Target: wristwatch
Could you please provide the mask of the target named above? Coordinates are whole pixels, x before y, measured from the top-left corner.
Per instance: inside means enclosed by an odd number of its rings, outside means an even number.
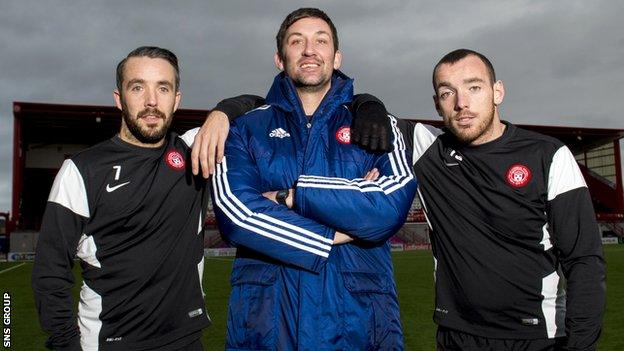
[[[286,201],[289,195],[289,191],[288,189],[285,189],[277,191],[276,195],[276,199],[278,203],[283,205],[287,206]]]

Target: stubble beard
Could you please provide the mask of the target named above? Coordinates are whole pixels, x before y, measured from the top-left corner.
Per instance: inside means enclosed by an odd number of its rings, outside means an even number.
[[[299,78],[301,77],[291,77],[292,80],[296,89],[303,92],[308,93],[317,93],[323,91],[327,89],[330,83],[330,79],[324,75],[317,81],[311,81],[304,79]]]
[[[173,117],[172,119],[173,110],[168,116],[156,108],[146,108],[137,113],[137,117],[130,116],[128,113],[128,108],[125,102],[122,99],[122,117],[128,129],[134,138],[135,138],[140,142],[146,144],[156,144],[164,139],[170,127]],[[139,119],[144,116],[149,114],[162,118],[164,122],[161,127],[156,126],[156,127],[143,126],[138,123]]]
[[[468,129],[455,126],[451,121],[452,117],[445,119],[447,128],[453,133],[457,140],[464,144],[470,144],[482,137],[488,133],[491,133],[493,126],[495,111],[494,105],[491,110],[485,114],[486,118],[480,119],[474,127]]]
[[[331,82],[331,76],[333,71],[332,69],[332,73],[327,74],[323,71],[318,79],[305,77],[302,73],[295,76],[290,76],[296,89],[302,92],[309,93],[316,93],[328,90]],[[285,68],[290,64],[285,58],[284,60]],[[288,71],[288,69],[285,70]]]

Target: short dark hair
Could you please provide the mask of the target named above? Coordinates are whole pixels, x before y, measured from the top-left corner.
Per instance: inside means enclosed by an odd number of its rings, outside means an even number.
[[[276,36],[277,47],[278,53],[282,59],[284,59],[283,42],[285,38],[286,32],[291,25],[297,21],[304,18],[318,18],[326,22],[330,26],[335,51],[337,51],[339,46],[338,34],[335,26],[327,14],[318,8],[301,8],[292,12],[286,17],[282,23]]]
[[[173,66],[175,73],[175,90],[179,91],[180,80],[178,60],[175,54],[169,50],[162,48],[151,46],[143,46],[137,48],[129,53],[117,66],[116,73],[116,82],[117,88],[120,92],[122,89],[123,76],[125,65],[128,59],[132,57],[139,57],[160,58],[165,60]]]
[[[443,64],[453,64],[468,56],[472,55],[478,57],[485,65],[487,70],[492,84],[496,83],[496,76],[495,71],[492,64],[489,59],[482,54],[472,50],[468,49],[457,49],[447,54],[438,62],[434,68],[432,78],[432,82],[434,90],[436,90],[435,75],[438,68],[440,66]]]

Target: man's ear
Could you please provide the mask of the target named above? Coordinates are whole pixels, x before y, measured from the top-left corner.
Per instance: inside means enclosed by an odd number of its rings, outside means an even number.
[[[432,97],[433,99],[435,108],[439,116],[442,117],[441,109],[439,104],[439,100],[437,96],[437,95],[434,94]]]
[[[181,92],[179,91],[176,92],[174,107],[173,111],[176,112],[178,108],[181,101]]]
[[[121,99],[121,95],[119,91],[116,88],[113,92],[113,95],[115,102],[116,105],[119,110],[123,110],[122,107]]]
[[[503,82],[499,79],[493,86],[493,97],[494,103],[496,106],[500,105],[503,101],[505,94],[505,90]]]
[[[280,52],[276,52],[274,56],[274,61],[276,66],[280,71],[284,71],[284,63],[279,53]]]
[[[335,52],[333,68],[336,70],[337,70],[340,68],[342,59],[342,55],[340,50],[338,50]]]

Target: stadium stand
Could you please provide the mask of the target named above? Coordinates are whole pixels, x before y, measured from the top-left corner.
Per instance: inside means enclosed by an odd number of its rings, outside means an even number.
[[[33,251],[50,187],[63,160],[82,149],[111,137],[119,131],[120,113],[117,108],[110,106],[99,106],[14,102],[14,141],[12,209],[6,221],[6,231],[10,240],[12,233],[22,233],[14,236],[20,239],[20,250]],[[521,127],[558,138],[572,150],[583,172],[592,196],[598,220],[604,235],[615,237],[620,243],[624,237],[624,197],[619,140],[624,137],[624,129],[589,128],[521,125]],[[394,243],[402,245],[407,248],[428,248],[429,242],[426,220],[417,197],[410,211],[406,224],[396,236]],[[176,113],[172,126],[173,130],[181,132],[202,124],[208,110],[179,109]],[[206,218],[209,229],[205,241],[206,247],[217,248],[228,246],[217,232],[214,214]],[[441,120],[417,120],[421,122],[441,126]]]

